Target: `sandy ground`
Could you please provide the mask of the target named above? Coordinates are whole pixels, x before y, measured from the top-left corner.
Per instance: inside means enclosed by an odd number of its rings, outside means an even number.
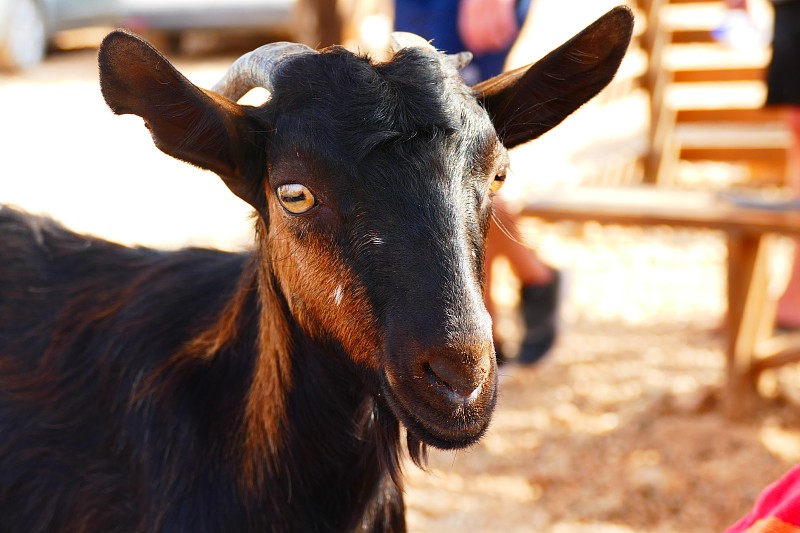
[[[771,397],[748,422],[734,424],[723,418],[708,393],[722,382],[722,337],[715,332],[724,312],[724,245],[720,234],[562,225],[543,227],[525,221],[526,237],[548,261],[565,271],[568,282],[563,304],[563,327],[559,342],[548,361],[535,368],[506,367],[502,370],[501,399],[491,431],[477,447],[457,453],[432,452],[429,473],[407,466],[408,521],[413,532],[499,531],[512,532],[717,532],[747,510],[759,490],[800,458],[799,412],[793,397],[799,377],[790,369],[768,376],[765,386]],[[55,55],[45,66],[24,75],[0,75],[0,161],[0,201],[52,214],[74,228],[123,242],[172,247],[189,244],[241,248],[251,240],[247,208],[223,187],[216,176],[190,168],[157,152],[138,118],[112,116],[100,98],[93,50]],[[574,140],[586,130],[579,118],[572,119],[521,157],[518,169],[545,181],[579,181],[581,171]],[[193,81],[210,86],[232,58],[178,59],[177,64]],[[513,284],[504,286],[503,300],[509,313],[514,303]],[[506,325],[512,339],[516,325],[511,314]]]

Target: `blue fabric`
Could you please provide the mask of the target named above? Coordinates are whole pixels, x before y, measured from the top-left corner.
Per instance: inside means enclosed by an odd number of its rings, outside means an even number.
[[[433,45],[438,49],[450,53],[457,53],[467,49],[459,37],[457,25],[457,17],[459,0],[395,0],[395,30],[411,32],[433,41]],[[510,46],[503,50],[489,54],[476,55],[472,63],[477,69],[477,79],[469,79],[468,83],[474,83],[494,76],[502,72],[505,61],[511,49]],[[517,4],[517,19],[520,28],[530,8],[531,0],[519,0]]]

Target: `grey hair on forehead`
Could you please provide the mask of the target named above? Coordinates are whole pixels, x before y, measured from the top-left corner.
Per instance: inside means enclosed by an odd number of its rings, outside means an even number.
[[[447,54],[439,52],[429,41],[418,35],[408,32],[392,32],[390,41],[391,47],[395,52],[409,47],[436,52],[439,56],[444,65],[453,69],[459,71],[469,65],[473,58],[473,54],[468,51],[464,51],[453,54]]]

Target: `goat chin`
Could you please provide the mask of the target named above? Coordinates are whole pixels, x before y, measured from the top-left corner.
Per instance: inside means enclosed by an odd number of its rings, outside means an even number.
[[[497,374],[495,366],[474,397],[464,401],[453,402],[445,395],[431,394],[429,385],[420,380],[413,380],[411,385],[393,380],[385,376],[381,383],[381,392],[392,412],[411,434],[422,442],[435,448],[447,450],[465,448],[479,441],[488,429],[497,398]]]

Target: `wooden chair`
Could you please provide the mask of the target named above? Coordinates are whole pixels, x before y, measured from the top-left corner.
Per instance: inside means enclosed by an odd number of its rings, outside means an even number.
[[[679,184],[679,167],[681,162],[715,161],[737,167],[749,186],[783,185],[787,151],[791,138],[778,111],[762,108],[766,89],[763,81],[765,68],[769,60],[768,47],[734,49],[715,42],[710,32],[724,21],[727,9],[722,1],[662,0],[642,0],[642,10],[648,18],[648,27],[643,42],[651,59],[646,80],[651,97],[650,149],[645,160],[645,182],[672,185]]]

